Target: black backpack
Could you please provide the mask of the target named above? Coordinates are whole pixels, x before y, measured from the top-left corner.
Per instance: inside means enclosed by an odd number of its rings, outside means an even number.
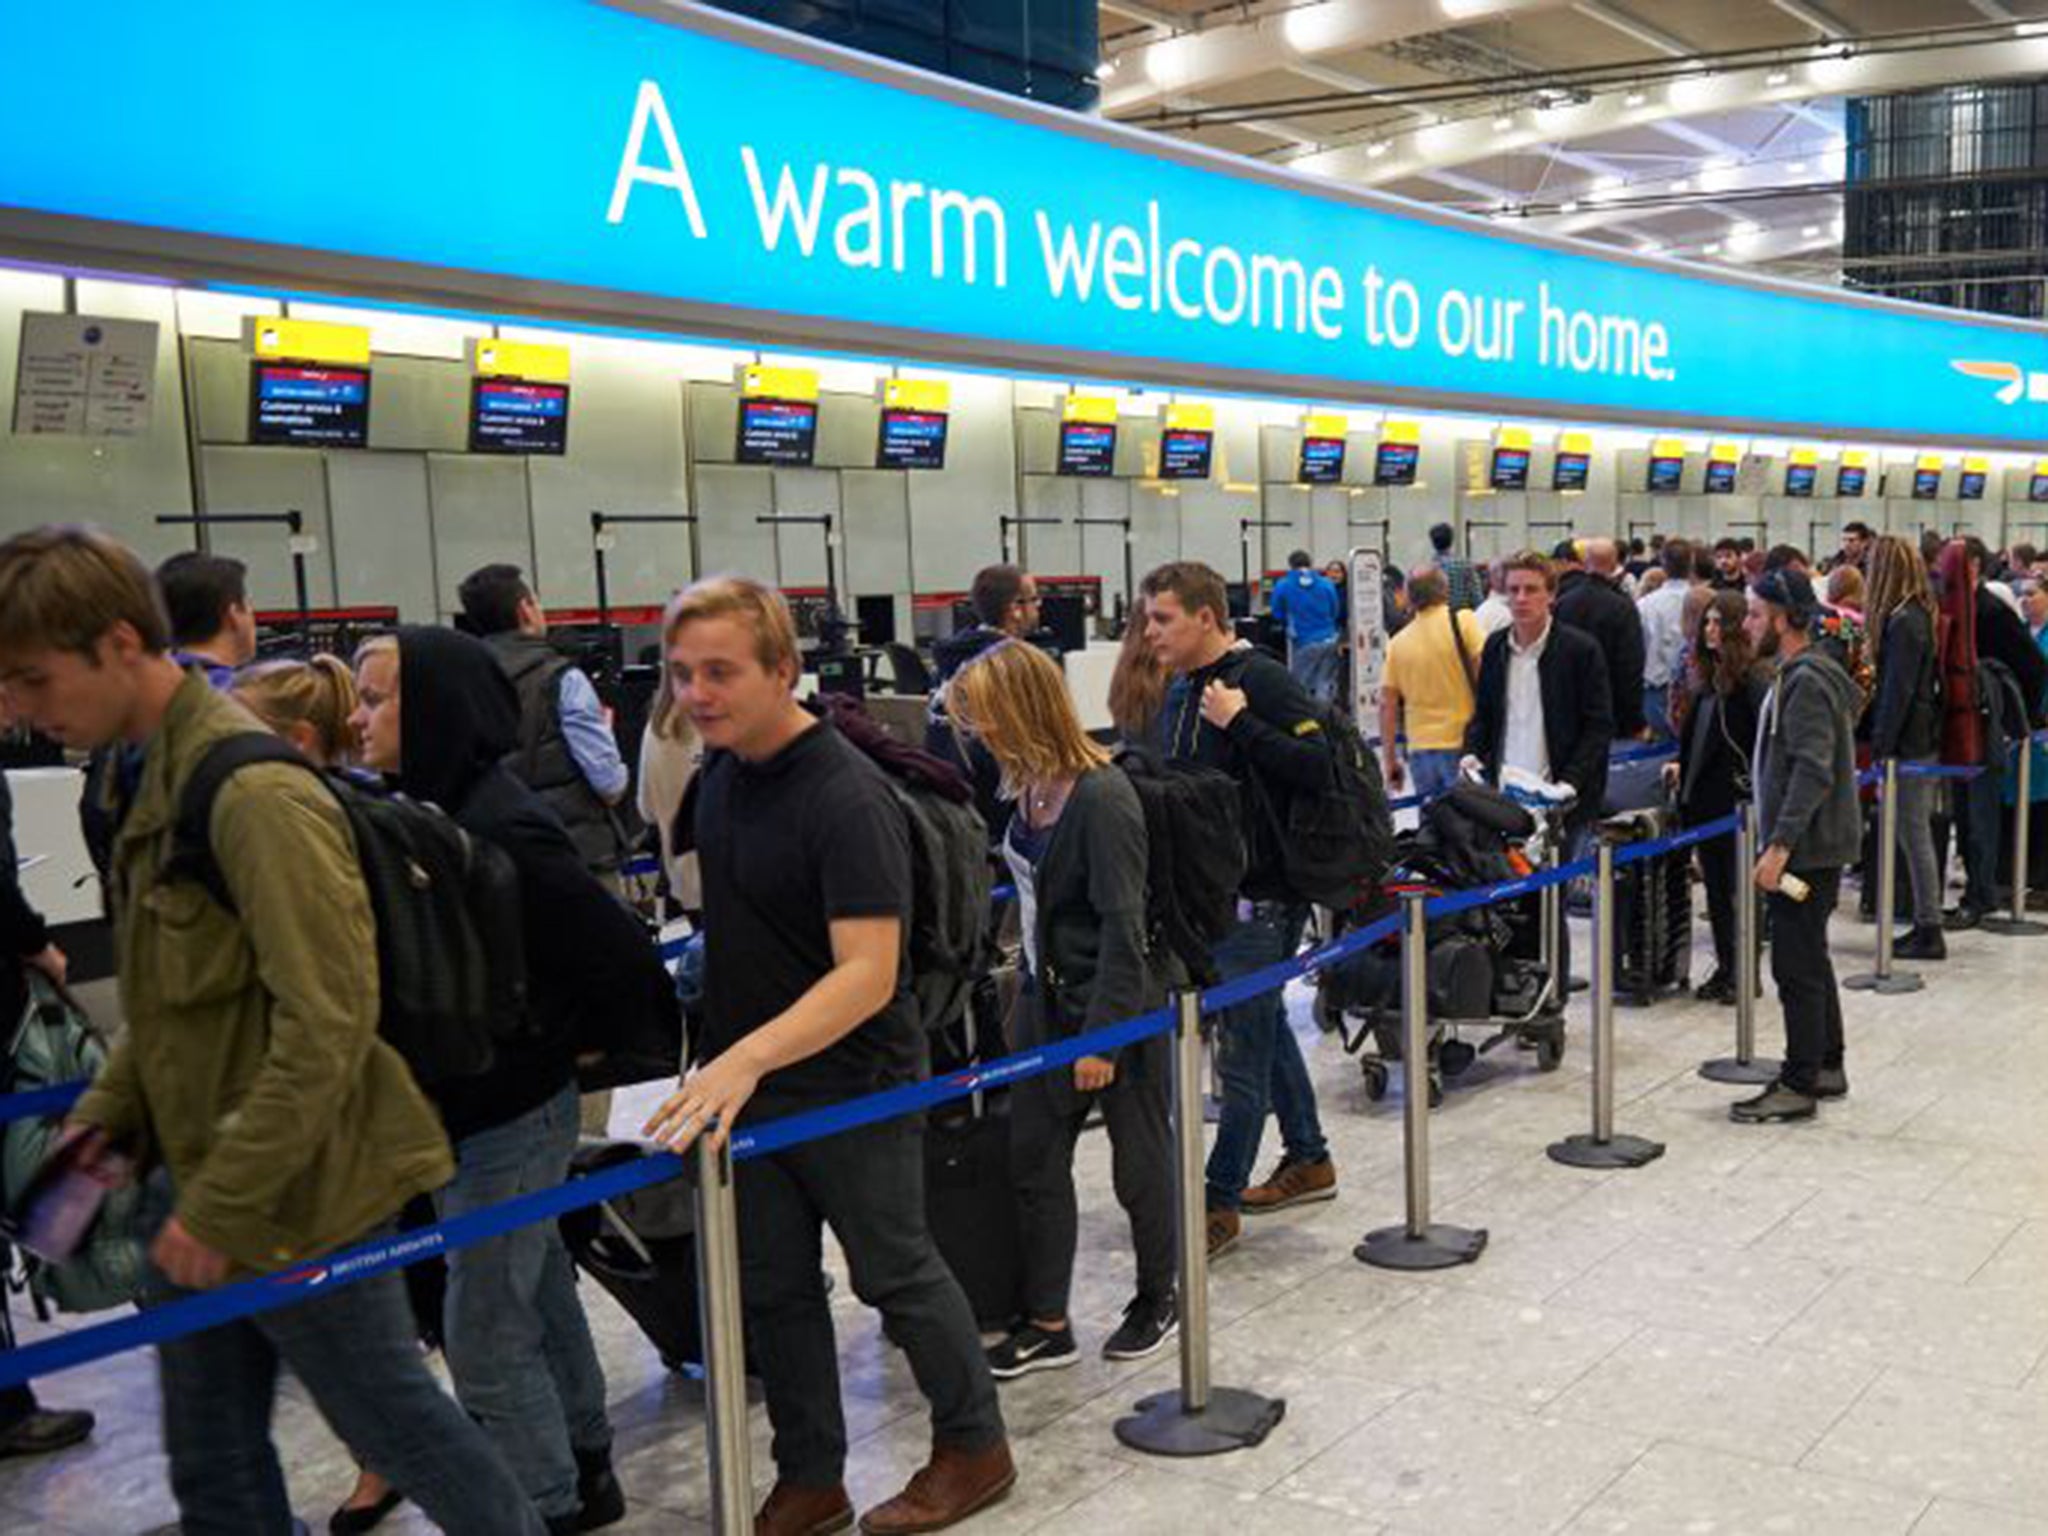
[[[1230,775],[1183,760],[1161,759],[1140,749],[1126,747],[1114,759],[1133,786],[1143,810],[1148,844],[1146,928],[1152,952],[1177,956],[1197,986],[1212,986],[1217,978],[1212,959],[1213,948],[1234,925],[1237,899],[1247,865],[1239,786]]]
[[[2013,671],[2000,659],[1980,656],[1976,671],[1977,706],[1982,725],[1985,761],[1994,772],[2004,772],[2014,742],[2023,740],[2028,735],[2030,724],[2024,693]]]
[[[515,865],[503,849],[470,835],[444,812],[355,775],[319,773],[345,814],[376,923],[381,1036],[399,1052],[424,1088],[490,1068],[498,1041],[523,1038],[529,1028],[520,885]],[[245,732],[226,738],[206,750],[180,797],[165,880],[195,880],[227,911],[236,910],[210,843],[210,819],[220,789],[232,774],[251,763],[282,762],[319,772],[287,743],[266,732]]]

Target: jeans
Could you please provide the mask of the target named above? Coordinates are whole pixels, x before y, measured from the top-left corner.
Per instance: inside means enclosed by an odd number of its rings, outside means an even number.
[[[922,1125],[893,1119],[741,1162],[735,1170],[742,1279],[749,1356],[763,1383],[773,1436],[772,1452],[780,1480],[808,1488],[833,1488],[843,1477],[847,1446],[835,1335],[823,1277],[822,1233],[829,1224],[845,1255],[855,1296],[883,1314],[887,1336],[899,1344],[932,1411],[934,1443],[975,1452],[1002,1440],[1005,1427],[968,1299],[940,1256],[926,1224]]]
[[[1733,981],[1736,964],[1736,903],[1739,888],[1737,882],[1750,878],[1751,871],[1737,869],[1735,842],[1732,837],[1719,837],[1698,845],[1696,850],[1702,872],[1710,929],[1715,956],[1715,975]]]
[[[1128,1219],[1137,1263],[1137,1293],[1158,1302],[1175,1294],[1176,1274],[1173,1144],[1169,1112],[1171,1058],[1167,1041],[1156,1037],[1118,1052],[1116,1079],[1097,1096],[1056,1093],[1044,1075],[1018,1083],[1011,1091],[1011,1157],[1019,1211],[1027,1317],[1046,1322],[1067,1318],[1078,1235],[1078,1213],[1073,1171],[1075,1149],[1092,1099],[1100,1103],[1110,1142],[1114,1192]]]
[[[1770,926],[1772,972],[1783,1008],[1786,1043],[1781,1080],[1796,1092],[1811,1093],[1819,1070],[1843,1066],[1844,1036],[1840,996],[1828,947],[1828,924],[1840,894],[1840,868],[1792,870],[1812,888],[1803,903],[1778,892],[1766,897]]]
[[[1211,1210],[1238,1210],[1254,1167],[1269,1109],[1277,1121],[1286,1158],[1296,1162],[1322,1161],[1329,1153],[1318,1118],[1315,1094],[1300,1047],[1287,1021],[1283,994],[1275,991],[1222,1011],[1218,1047],[1223,1090],[1222,1117],[1206,1167],[1207,1203]],[[1302,935],[1308,912],[1300,903],[1262,903],[1215,947],[1214,960],[1223,980],[1243,975],[1293,957]]]
[[[38,1411],[38,1403],[31,1386],[24,1383],[0,1389],[0,1435],[10,1431]],[[6,1285],[0,1283],[0,1354],[17,1346],[8,1309]],[[12,1254],[4,1243],[0,1243],[0,1270],[11,1269]]]
[[[1670,685],[1646,685],[1643,691],[1643,704],[1645,720],[1657,742],[1668,742],[1676,738],[1671,723],[1669,709]]]
[[[1962,905],[1984,914],[1998,907],[1997,870],[2001,827],[2002,773],[1996,763],[1974,779],[1955,781],[1957,827],[1966,879]]]
[[[577,1455],[608,1452],[612,1437],[605,1406],[605,1383],[576,1287],[573,1265],[556,1223],[542,1220],[449,1254],[445,1352],[460,1402],[492,1436],[540,1513],[551,1519],[574,1515],[579,1507]],[[457,1174],[436,1200],[444,1220],[565,1182],[578,1132],[578,1100],[573,1086],[565,1086],[554,1098],[513,1120],[466,1137],[456,1145]]]
[[[332,1429],[363,1463],[401,1489],[449,1536],[544,1536],[544,1524],[491,1440],[440,1388],[425,1365],[400,1275],[388,1273],[309,1293],[305,1301],[160,1344],[159,1353],[164,1438],[183,1536],[281,1536],[295,1529],[285,1479],[269,1435],[280,1360],[290,1367]],[[159,1305],[190,1295],[152,1271],[147,1301]]]
[[[1408,753],[1407,762],[1411,793],[1428,800],[1446,792],[1457,780],[1459,762],[1463,754],[1459,748],[1446,749],[1413,749]]]
[[[1912,897],[1913,926],[1939,928],[1942,920],[1943,888],[1941,869],[1934,850],[1933,817],[1939,791],[1938,779],[1900,776],[1897,780],[1897,831],[1899,851],[1905,861]],[[1934,757],[1915,761],[1933,763]]]
[[[1291,647],[1290,669],[1295,678],[1319,702],[1328,703],[1335,697],[1340,675],[1340,655],[1338,639],[1332,638],[1328,640],[1295,644]]]

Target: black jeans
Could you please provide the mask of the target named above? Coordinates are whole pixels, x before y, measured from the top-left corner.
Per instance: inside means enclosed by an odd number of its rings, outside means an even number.
[[[1973,779],[1954,782],[1958,839],[1966,876],[1962,904],[1981,913],[1989,913],[1999,906],[1997,874],[2002,823],[2002,774],[1995,764]]]
[[[1812,888],[1803,903],[1778,892],[1767,897],[1772,939],[1772,972],[1783,1008],[1786,1043],[1782,1081],[1795,1091],[1811,1093],[1819,1070],[1843,1066],[1844,1038],[1840,995],[1828,947],[1828,924],[1840,894],[1840,868],[1791,870]]]
[[[1117,1199],[1128,1217],[1137,1264],[1137,1291],[1144,1298],[1163,1301],[1175,1291],[1173,1147],[1169,1113],[1170,1052],[1166,1040],[1157,1037],[1120,1051],[1117,1076],[1109,1088],[1092,1097],[1062,1091],[1044,1075],[1016,1084],[1011,1095],[1012,1168],[1018,1201],[1024,1273],[1024,1302],[1030,1319],[1049,1320],[1067,1317],[1078,1234],[1078,1213],[1073,1173],[1074,1152],[1092,1098],[1101,1104],[1111,1147],[1113,1183]]]
[[[763,1382],[773,1435],[773,1455],[780,1479],[803,1487],[827,1488],[842,1481],[847,1445],[835,1334],[823,1281],[822,1233],[828,1223],[846,1255],[854,1295],[883,1314],[887,1335],[901,1346],[932,1412],[935,1443],[972,1451],[987,1448],[1005,1435],[995,1389],[969,1303],[929,1235],[925,1205],[922,1125],[898,1119],[860,1128],[738,1164],[736,1178],[741,1268],[749,1354]]]
[[[0,1435],[10,1431],[37,1411],[38,1403],[31,1386],[25,1383],[0,1389]],[[4,1283],[0,1283],[0,1353],[15,1348],[17,1343],[8,1311],[7,1289]],[[0,1270],[11,1268],[12,1254],[4,1243],[0,1243]]]
[[[1715,957],[1715,973],[1732,981],[1735,973],[1736,914],[1737,880],[1748,878],[1750,872],[1737,869],[1735,840],[1732,836],[1712,839],[1696,846],[1702,872],[1708,917]]]

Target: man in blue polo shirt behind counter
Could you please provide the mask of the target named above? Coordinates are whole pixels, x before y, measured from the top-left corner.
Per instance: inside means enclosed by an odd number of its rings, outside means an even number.
[[[1340,674],[1340,644],[1344,611],[1343,598],[1333,583],[1314,569],[1311,554],[1298,549],[1289,556],[1289,571],[1275,581],[1270,604],[1272,615],[1286,625],[1290,641],[1290,669],[1295,677],[1319,702],[1327,703],[1334,697]]]

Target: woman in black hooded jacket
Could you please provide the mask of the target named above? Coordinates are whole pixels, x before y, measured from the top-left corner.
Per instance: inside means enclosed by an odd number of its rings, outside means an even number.
[[[457,1156],[457,1177],[436,1197],[444,1220],[565,1182],[577,1138],[576,1049],[583,1017],[653,956],[644,942],[622,954],[617,905],[588,872],[558,817],[502,764],[518,744],[520,715],[514,688],[488,647],[455,631],[408,626],[365,645],[356,658],[363,765],[388,774],[403,793],[441,808],[469,833],[506,851],[521,877],[528,998],[527,1028],[500,1044],[491,1068],[431,1088]],[[625,1502],[611,1470],[604,1380],[577,1292],[572,1261],[554,1223],[542,1221],[451,1253],[444,1345],[460,1402],[490,1431],[553,1531],[589,1530],[622,1517]]]

